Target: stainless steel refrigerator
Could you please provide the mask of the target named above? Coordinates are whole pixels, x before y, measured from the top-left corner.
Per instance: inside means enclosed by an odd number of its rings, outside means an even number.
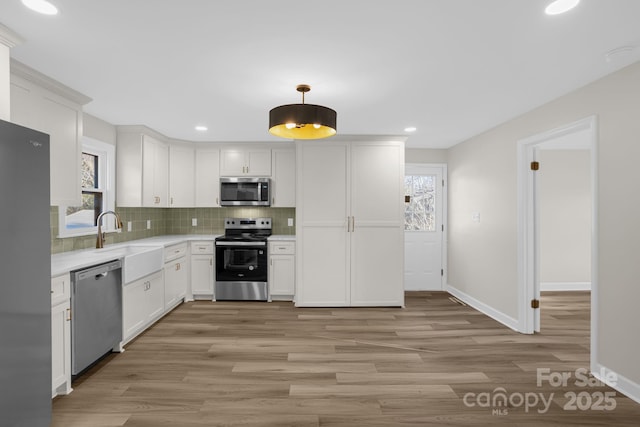
[[[4,427],[32,427],[49,426],[51,419],[51,297],[50,222],[49,135],[0,120],[0,425]]]

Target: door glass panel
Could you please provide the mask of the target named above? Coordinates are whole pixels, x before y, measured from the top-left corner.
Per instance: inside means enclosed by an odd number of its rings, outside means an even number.
[[[407,175],[405,178],[405,196],[410,196],[410,201],[405,204],[405,230],[410,231],[430,231],[432,232],[436,230],[436,219],[435,215],[436,201],[436,185],[437,175]]]

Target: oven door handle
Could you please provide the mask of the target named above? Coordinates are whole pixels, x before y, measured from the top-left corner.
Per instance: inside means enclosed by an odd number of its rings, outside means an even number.
[[[252,246],[266,246],[266,242],[262,242],[236,241],[223,241],[221,242],[215,242],[216,246],[222,246],[220,247],[229,246],[245,246],[243,247]]]

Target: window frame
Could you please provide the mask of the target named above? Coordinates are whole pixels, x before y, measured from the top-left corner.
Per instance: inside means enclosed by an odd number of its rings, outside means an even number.
[[[82,151],[94,155],[98,156],[98,188],[92,189],[93,192],[102,192],[103,211],[115,209],[115,171],[116,149],[115,145],[87,137],[82,137]],[[97,234],[97,226],[68,229],[66,227],[66,215],[67,205],[62,205],[58,207],[58,237],[63,238],[92,235]],[[112,216],[103,219],[103,225],[102,230],[105,232],[116,232],[115,221]],[[84,189],[81,186],[81,193]],[[77,167],[81,167],[80,163]]]

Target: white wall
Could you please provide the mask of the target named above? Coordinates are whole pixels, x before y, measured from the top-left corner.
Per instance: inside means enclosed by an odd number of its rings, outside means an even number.
[[[541,149],[537,157],[541,166],[538,172],[540,243],[540,278],[543,290],[547,289],[562,288],[566,289],[591,282],[591,162],[589,150],[565,150]]]
[[[447,163],[447,150],[443,149],[431,149],[409,148],[405,148],[405,163]]]
[[[0,120],[10,121],[10,48],[0,42]]]
[[[117,135],[116,127],[109,123],[86,113],[83,113],[83,136],[89,137],[109,144],[116,145]]]
[[[599,133],[596,160],[598,167],[597,199],[598,219],[597,299],[596,314],[598,333],[595,344],[597,363],[622,375],[635,389],[640,400],[640,364],[636,362],[640,347],[637,331],[640,318],[637,302],[640,298],[638,282],[640,275],[640,241],[638,181],[634,178],[640,151],[640,62],[630,66],[451,148],[448,154],[449,176],[449,284],[500,313],[513,318],[517,317],[517,224],[516,151],[517,141],[593,115],[597,116]],[[481,213],[480,222],[473,222],[470,215],[474,211]]]

